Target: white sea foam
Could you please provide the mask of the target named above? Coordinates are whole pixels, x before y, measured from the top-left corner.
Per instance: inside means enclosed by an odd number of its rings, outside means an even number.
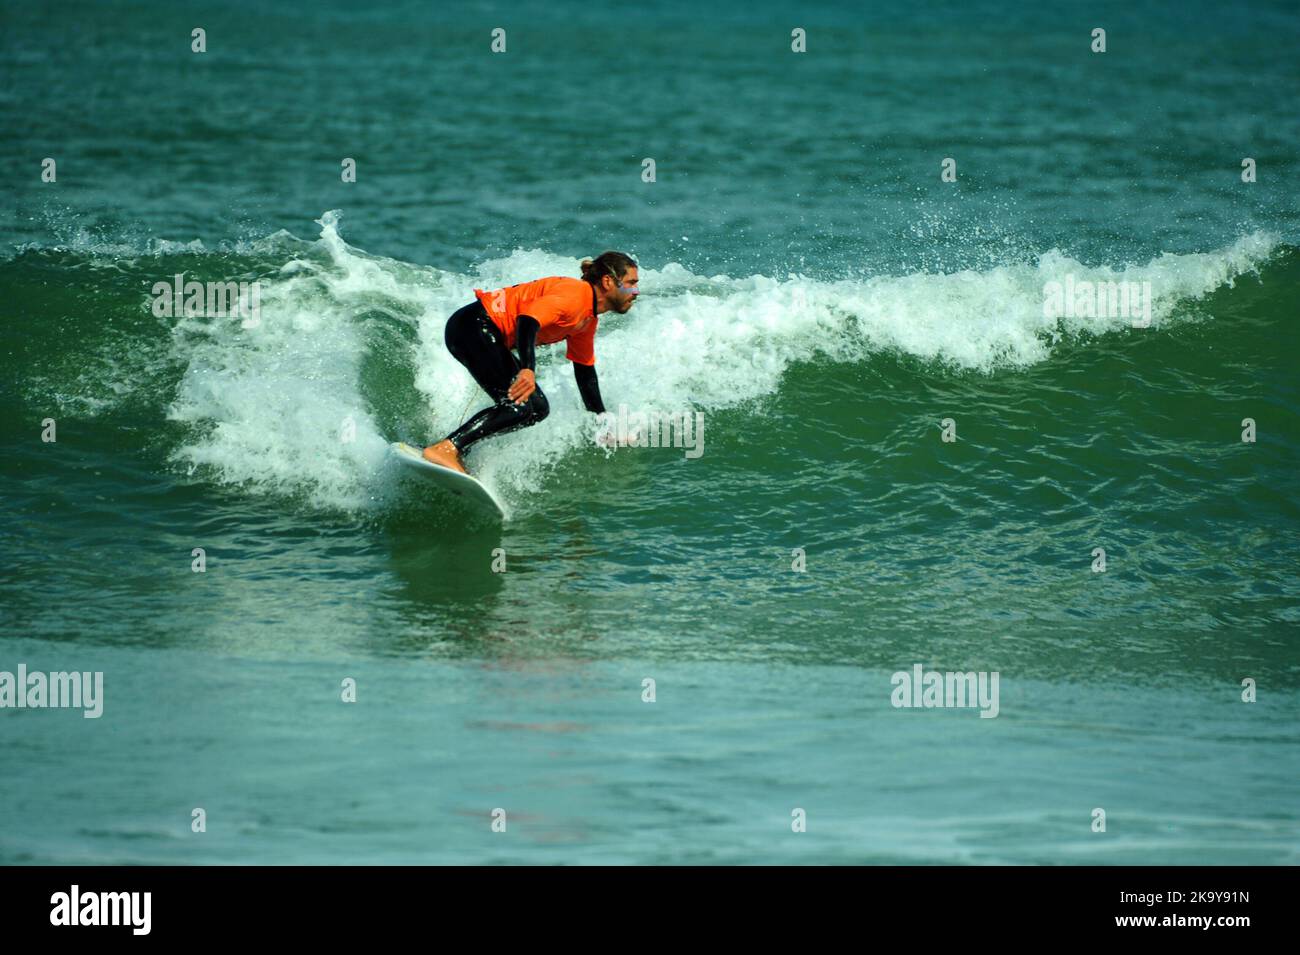
[[[256,492],[307,493],[316,504],[356,510],[377,500],[386,443],[360,393],[360,366],[364,353],[363,329],[353,316],[362,308],[373,307],[377,296],[389,295],[415,302],[422,296],[417,285],[400,286],[382,264],[348,250],[337,234],[333,216],[323,217],[320,247],[330,255],[328,266],[314,259],[293,259],[282,268],[282,279],[263,283],[262,321],[253,327],[228,319],[181,319],[174,328],[175,345],[189,361],[168,418],[198,426],[194,437],[175,451],[174,459],[193,468],[203,465],[222,482],[241,484]]]

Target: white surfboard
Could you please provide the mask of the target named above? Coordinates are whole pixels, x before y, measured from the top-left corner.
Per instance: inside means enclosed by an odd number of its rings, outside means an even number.
[[[423,457],[422,450],[402,442],[394,442],[389,447],[399,462],[417,471],[442,489],[458,496],[478,510],[494,514],[498,519],[505,518],[505,508],[486,486],[471,476],[431,462]]]

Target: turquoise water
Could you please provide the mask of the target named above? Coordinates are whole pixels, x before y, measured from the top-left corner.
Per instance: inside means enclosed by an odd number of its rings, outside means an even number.
[[[764,2],[700,17],[685,3],[595,17],[576,5],[284,5],[271,14],[237,2],[222,7],[74,4],[59,16],[7,6],[0,38],[0,190],[0,436],[6,521],[0,551],[0,669],[103,671],[104,713],[0,708],[0,861],[7,863],[820,862],[1294,864],[1297,860],[1300,395],[1296,14],[1289,4],[1009,7],[1001,4],[796,8]],[[482,444],[468,462],[509,508],[502,527],[479,521],[393,466],[386,442],[441,437],[483,400],[441,343],[445,318],[479,289],[560,273],[608,247],[639,259],[643,297],[627,317],[602,316],[596,354],[607,405],[704,414],[703,454],[672,448],[600,450],[559,348],[538,364],[553,413],[542,426]],[[179,273],[201,281],[261,281],[261,322],[153,315],[149,290]],[[891,675],[915,667],[1000,674],[998,712],[893,707]],[[1046,282],[1150,282],[1152,319],[1043,317]],[[792,27],[808,29],[808,54],[788,52]],[[1106,26],[1108,53],[1089,53],[1089,30]],[[507,54],[487,52],[495,26],[508,29]],[[189,53],[192,27],[207,29],[209,52]],[[339,180],[343,156],[357,159],[357,182]],[[1242,183],[1241,158],[1257,160],[1258,181]],[[57,159],[57,183],[39,179],[44,157]]]

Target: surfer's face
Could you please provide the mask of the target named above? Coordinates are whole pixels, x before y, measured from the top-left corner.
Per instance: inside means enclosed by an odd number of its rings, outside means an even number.
[[[621,281],[616,281],[611,274],[609,284],[613,286],[607,293],[607,299],[611,309],[620,313],[626,313],[632,306],[638,293],[638,273],[636,267],[630,267],[623,276]]]

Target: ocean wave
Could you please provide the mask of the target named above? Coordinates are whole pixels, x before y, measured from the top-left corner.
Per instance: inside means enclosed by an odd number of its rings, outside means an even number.
[[[142,348],[152,363],[150,375],[129,360],[129,336],[106,339],[109,354],[87,356],[75,381],[35,381],[33,387],[68,402],[74,414],[104,415],[150,380],[156,409],[185,434],[169,452],[173,466],[196,478],[241,486],[252,493],[304,496],[318,506],[358,511],[389,507],[398,490],[385,450],[397,438],[423,442],[439,438],[487,400],[442,343],[446,316],[471,299],[473,287],[492,288],[545,275],[577,273],[577,258],[523,248],[463,274],[373,255],[349,246],[339,234],[339,213],[326,212],[314,242],[282,232],[220,251],[185,243],[140,247],[87,243],[67,253],[80,264],[152,258],[130,266],[146,312],[148,280],[167,280],[178,256],[191,274],[200,274],[203,255],[220,256],[220,267],[262,274],[261,318],[256,326],[221,318],[187,318],[139,324],[144,333],[170,337],[166,349]],[[1257,231],[1215,252],[1160,255],[1146,263],[1090,267],[1055,249],[1029,263],[945,274],[920,273],[829,281],[800,277],[697,275],[676,263],[645,263],[641,270],[642,297],[628,316],[603,315],[596,349],[607,405],[666,411],[723,411],[777,394],[787,371],[798,362],[861,363],[880,353],[901,355],[966,374],[1027,367],[1048,360],[1061,342],[1095,336],[1154,334],[1196,311],[1186,306],[1264,267],[1283,247],[1277,235]],[[545,485],[548,472],[576,449],[590,446],[596,422],[584,412],[560,345],[539,348],[539,380],[551,398],[552,415],[544,426],[504,436],[473,451],[475,473],[510,503],[518,504]],[[1133,329],[1130,319],[1046,317],[1043,306],[1046,284],[1066,281],[1150,283],[1151,328]],[[181,369],[178,377],[160,388],[159,369]]]

